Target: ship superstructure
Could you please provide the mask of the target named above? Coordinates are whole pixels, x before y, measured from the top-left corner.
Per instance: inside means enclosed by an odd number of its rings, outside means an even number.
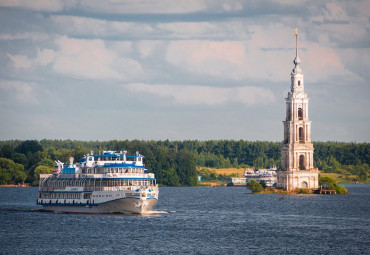
[[[59,161],[54,171],[50,174],[40,174],[38,205],[42,205],[44,210],[49,211],[87,213],[142,213],[150,210],[158,202],[158,186],[156,182],[154,174],[148,172],[143,163],[143,156],[137,152],[136,155],[127,155],[126,151],[114,152],[116,151],[103,151],[103,153],[95,154],[92,152],[81,159],[79,163],[73,164],[73,158],[70,159],[70,164],[65,164]]]

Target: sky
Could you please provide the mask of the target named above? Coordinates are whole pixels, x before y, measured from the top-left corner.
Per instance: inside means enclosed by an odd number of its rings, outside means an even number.
[[[298,28],[298,45],[306,92],[309,98],[309,118],[312,122],[312,141],[370,142],[370,1],[308,0],[256,0],[252,1],[188,0],[102,0],[0,0],[0,140],[23,139],[122,140],[126,139],[155,140],[215,140],[226,139],[259,141],[282,141],[285,115],[285,99],[290,88],[290,76],[295,56],[295,28]]]

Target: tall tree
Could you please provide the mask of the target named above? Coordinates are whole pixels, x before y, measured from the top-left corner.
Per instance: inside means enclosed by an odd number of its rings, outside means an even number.
[[[176,171],[181,183],[183,184],[192,186],[197,184],[197,176],[195,160],[194,155],[193,153],[185,149],[180,151],[179,150],[177,157],[177,167]]]
[[[15,163],[12,160],[4,158],[0,158],[0,184],[4,185],[5,184],[19,184],[24,183],[27,177],[26,172],[25,174],[23,165]]]

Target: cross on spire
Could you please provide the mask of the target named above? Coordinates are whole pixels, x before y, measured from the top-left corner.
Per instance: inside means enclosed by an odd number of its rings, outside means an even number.
[[[293,62],[295,65],[294,69],[291,71],[294,73],[302,73],[302,71],[299,65],[300,64],[300,60],[298,56],[298,28],[295,28],[296,40],[296,54],[295,58]]]
[[[298,38],[297,40],[298,36],[298,28],[295,28],[296,40],[296,56],[298,56]]]

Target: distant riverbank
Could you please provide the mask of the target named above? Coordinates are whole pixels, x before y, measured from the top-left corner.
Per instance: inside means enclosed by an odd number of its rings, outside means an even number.
[[[22,184],[12,184],[0,185],[0,187],[31,187],[31,185],[26,183]]]

